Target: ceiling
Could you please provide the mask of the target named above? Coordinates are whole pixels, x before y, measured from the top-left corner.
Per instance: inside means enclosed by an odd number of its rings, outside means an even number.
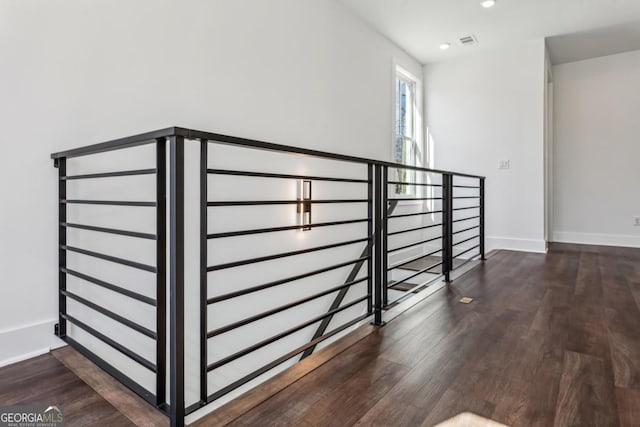
[[[485,9],[480,6],[480,0],[339,0],[350,8],[367,23],[400,46],[424,64],[446,60],[480,50],[497,48],[536,38],[549,37],[548,43],[553,63],[559,63],[633,50],[640,49],[640,0],[498,0],[493,8]],[[472,46],[462,46],[458,40],[462,37],[474,34],[480,43]],[[439,47],[444,42],[451,42],[451,48],[443,52]]]
[[[550,58],[553,64],[559,64],[630,51],[636,50],[640,50],[640,22],[622,24],[580,32],[555,36],[548,38],[547,42]]]

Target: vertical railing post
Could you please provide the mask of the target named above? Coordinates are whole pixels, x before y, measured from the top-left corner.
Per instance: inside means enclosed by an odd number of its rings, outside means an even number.
[[[453,234],[454,198],[454,174],[448,174],[448,178],[449,182],[448,187],[448,195],[447,199],[448,205],[447,209],[448,213],[447,219],[448,241],[449,242],[448,249],[448,267],[450,274],[454,268],[454,259],[453,250],[454,246],[453,238]]]
[[[66,189],[67,191],[66,170],[66,158],[62,157],[55,160],[54,164],[58,169],[58,231],[59,235],[58,246],[58,283],[59,291],[58,295],[59,303],[59,314],[58,327],[56,333],[60,338],[64,338],[67,332],[66,321],[63,315],[66,315],[66,298],[62,292],[66,290],[66,273],[62,270],[66,268],[66,250],[62,248],[66,245],[66,227],[65,227],[67,212],[67,205],[63,201],[67,199]]]
[[[485,179],[483,176],[480,180],[480,195],[479,193],[480,199],[480,244],[480,248],[481,260],[486,260],[485,253]]]
[[[453,182],[452,175],[446,173],[442,175],[443,186],[442,189],[442,215],[443,245],[442,249],[443,265],[442,265],[446,283],[451,281],[450,275],[452,268],[452,231],[453,205],[452,201],[453,193]]]
[[[160,407],[166,404],[166,304],[166,229],[166,138],[158,138],[156,144],[156,266],[157,270],[156,277],[156,364],[157,368],[156,377],[156,405]]]
[[[368,182],[367,187],[367,234],[368,238],[367,247],[367,292],[369,296],[367,303],[367,313],[373,314],[374,281],[374,233],[375,235],[374,226],[374,165],[370,162],[367,166],[367,177]]]
[[[382,213],[383,217],[382,222],[381,248],[382,252],[382,264],[380,273],[382,278],[383,288],[383,306],[388,305],[388,282],[389,284],[388,275],[388,219],[389,215],[388,196],[388,166],[384,165],[382,168],[382,195],[381,199]]]
[[[374,194],[374,220],[375,230],[374,234],[375,272],[374,307],[374,316],[373,325],[381,326],[385,323],[382,320],[382,310],[383,304],[382,300],[383,292],[383,288],[382,261],[384,254],[382,246],[383,220],[383,216],[382,212],[384,207],[383,202],[383,173],[381,165],[375,165]]]
[[[169,138],[170,152],[170,234],[169,238],[170,242],[170,347],[170,423],[171,427],[183,427],[185,422],[184,377],[184,190],[184,137],[174,135]]]
[[[207,207],[208,193],[208,140],[202,139],[200,143],[200,251],[200,401],[204,404],[207,400],[207,364],[208,360],[207,343],[208,342],[207,333],[208,324],[207,320],[208,276],[207,271],[208,255],[208,241],[207,237],[208,229],[208,211]]]

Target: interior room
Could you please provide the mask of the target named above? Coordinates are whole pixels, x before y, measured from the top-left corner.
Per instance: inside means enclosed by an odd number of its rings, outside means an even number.
[[[108,0],[0,0],[0,111],[4,163],[1,169],[0,250],[0,425],[280,426],[639,426],[640,420],[640,172],[640,3],[636,0],[241,0]]]

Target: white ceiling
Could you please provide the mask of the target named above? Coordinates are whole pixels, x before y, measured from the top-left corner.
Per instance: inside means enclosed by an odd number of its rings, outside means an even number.
[[[640,49],[640,0],[499,0],[493,8],[485,9],[480,6],[480,0],[339,0],[350,8],[366,22],[393,41],[423,63],[438,62],[479,50],[496,48],[536,38],[551,37],[549,41],[554,63],[566,62],[636,49]],[[458,38],[471,34],[475,35],[480,43],[474,46],[460,46]],[[451,48],[445,51],[440,50],[439,45],[444,42],[451,42]]]

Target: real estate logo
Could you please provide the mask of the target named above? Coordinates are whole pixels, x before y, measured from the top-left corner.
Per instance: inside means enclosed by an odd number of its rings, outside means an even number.
[[[29,406],[14,406],[0,407],[0,427],[60,427],[64,426],[64,417],[61,405],[48,406],[44,405],[31,405]]]

